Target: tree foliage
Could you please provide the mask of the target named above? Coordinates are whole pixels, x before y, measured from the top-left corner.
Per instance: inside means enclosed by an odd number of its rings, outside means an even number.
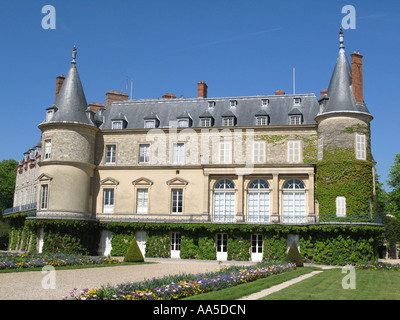
[[[6,208],[12,207],[13,203],[13,198],[15,186],[16,175],[17,165],[17,161],[13,159],[5,160],[0,162],[0,213],[3,213]]]

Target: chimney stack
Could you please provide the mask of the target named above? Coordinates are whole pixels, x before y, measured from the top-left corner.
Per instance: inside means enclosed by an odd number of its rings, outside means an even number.
[[[327,93],[327,89],[323,89],[321,92],[321,98],[323,98]]]
[[[277,90],[275,93],[275,95],[285,95],[285,91],[283,90]]]
[[[56,90],[55,97],[57,98],[58,95],[60,91],[62,86],[65,79],[64,75],[61,75],[56,78]]]
[[[111,90],[106,93],[106,105],[107,105],[113,102],[118,101],[125,101],[129,99],[128,95],[125,93],[121,93],[118,91],[113,91]]]
[[[354,52],[355,53],[351,54],[352,74],[352,84],[353,92],[356,102],[362,104],[364,103],[363,92],[363,64],[362,60],[363,56],[358,52],[354,51]]]
[[[176,98],[175,94],[174,94],[167,93],[163,95],[162,98],[165,99],[174,99]]]
[[[207,91],[208,87],[204,81],[200,81],[198,84],[198,98],[207,98]]]

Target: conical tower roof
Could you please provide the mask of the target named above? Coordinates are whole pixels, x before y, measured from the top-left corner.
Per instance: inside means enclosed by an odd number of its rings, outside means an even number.
[[[92,125],[94,124],[89,119],[86,112],[88,106],[81,82],[76,65],[76,47],[74,47],[71,66],[66,77],[54,104],[58,109],[55,113],[51,121],[52,122],[67,122],[82,123]]]
[[[325,104],[323,109],[323,113],[336,112],[355,112],[370,113],[365,104],[357,103],[354,97],[352,86],[352,71],[344,49],[344,38],[342,28],[339,33],[340,43],[339,52],[327,92],[327,97],[328,99]]]

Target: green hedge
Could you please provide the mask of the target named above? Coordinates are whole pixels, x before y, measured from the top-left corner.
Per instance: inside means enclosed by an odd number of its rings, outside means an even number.
[[[228,234],[228,259],[246,261],[250,259],[251,233],[261,233],[264,237],[264,260],[285,260],[288,235],[295,234],[299,236],[300,252],[302,257],[319,264],[331,264],[344,265],[348,263],[358,263],[377,260],[378,254],[378,249],[384,230],[383,226],[361,225],[312,225],[308,226],[272,225],[218,224],[129,223],[105,223],[65,220],[43,220],[35,219],[25,220],[21,217],[11,223],[11,227],[25,234],[25,243],[28,243],[29,237],[34,238],[31,242],[36,243],[36,232],[43,227],[44,233],[44,252],[52,252],[90,254],[97,254],[101,230],[109,230],[112,234],[112,248],[111,255],[118,256],[124,256],[134,236],[136,231],[146,231],[146,257],[159,257],[166,258],[170,257],[170,232],[181,232],[181,259],[216,260],[215,239],[216,234],[222,232]]]

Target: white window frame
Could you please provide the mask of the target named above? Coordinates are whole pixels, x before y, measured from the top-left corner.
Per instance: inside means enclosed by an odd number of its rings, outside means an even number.
[[[45,139],[44,143],[45,145],[45,153],[44,160],[50,160],[51,158],[52,141],[51,139]]]
[[[317,160],[320,161],[323,159],[323,139],[322,137],[318,139],[318,147]]]
[[[301,123],[301,115],[294,115],[290,116],[290,125],[300,125]]]
[[[263,179],[255,179],[249,183],[247,191],[247,222],[270,222],[270,197],[269,186],[267,181]]]
[[[356,133],[356,159],[361,160],[366,160],[366,137],[364,134],[360,134]]]
[[[300,141],[296,140],[289,140],[288,143],[288,151],[287,149],[288,155],[288,162],[291,163],[299,163],[300,161],[301,155],[300,157],[301,146]]]
[[[115,197],[115,189],[113,188],[104,188],[103,191],[103,213],[114,213]]]
[[[145,120],[144,123],[144,128],[148,129],[155,128],[156,126],[156,120]]]
[[[137,192],[136,203],[137,201],[136,212],[139,214],[146,214],[148,213],[149,201],[149,192],[148,188],[139,188],[135,191]]]
[[[139,144],[139,162],[140,164],[149,163],[150,161],[150,144]]]
[[[181,188],[175,188],[171,189],[171,213],[174,214],[182,214],[183,212],[183,189]]]
[[[336,216],[339,217],[346,217],[346,198],[342,196],[338,196],[337,198],[336,196]]]
[[[257,126],[264,126],[268,124],[267,116],[259,116],[256,118]]]
[[[223,120],[223,126],[234,126],[234,117],[224,117]]]
[[[305,187],[304,182],[298,179],[290,179],[285,183],[283,187],[282,202],[282,219],[284,223],[306,223],[306,216],[307,200]]]
[[[114,120],[116,121],[112,121],[112,129],[114,130],[123,129],[123,121],[121,120]]]
[[[217,181],[214,187],[213,200],[213,218],[214,222],[234,222],[236,209],[235,188],[234,183],[228,179],[222,179]]]
[[[116,145],[114,144],[107,144],[105,150],[106,148],[106,153],[105,155],[106,159],[105,163],[108,164],[115,164],[116,162]]]
[[[174,143],[173,146],[173,164],[184,164],[184,154],[185,147],[184,143]]]
[[[40,208],[43,210],[47,210],[48,208],[48,203],[49,185],[47,184],[42,184],[41,187],[41,203]]]
[[[217,260],[224,261],[228,260],[227,259],[227,249],[228,237],[227,233],[217,233],[216,238],[216,256]]]
[[[201,127],[211,127],[211,118],[201,118]]]
[[[254,141],[253,148],[253,162],[256,163],[264,163],[265,161],[265,141]]]
[[[300,106],[301,104],[301,98],[294,98],[293,100],[294,106]]]
[[[189,119],[178,119],[178,127],[180,128],[184,128],[189,127]]]
[[[222,164],[231,164],[232,162],[232,142],[230,141],[220,141],[219,144],[219,162]]]
[[[180,258],[181,239],[181,233],[179,232],[171,232],[171,240],[170,244],[171,252],[171,258]]]

